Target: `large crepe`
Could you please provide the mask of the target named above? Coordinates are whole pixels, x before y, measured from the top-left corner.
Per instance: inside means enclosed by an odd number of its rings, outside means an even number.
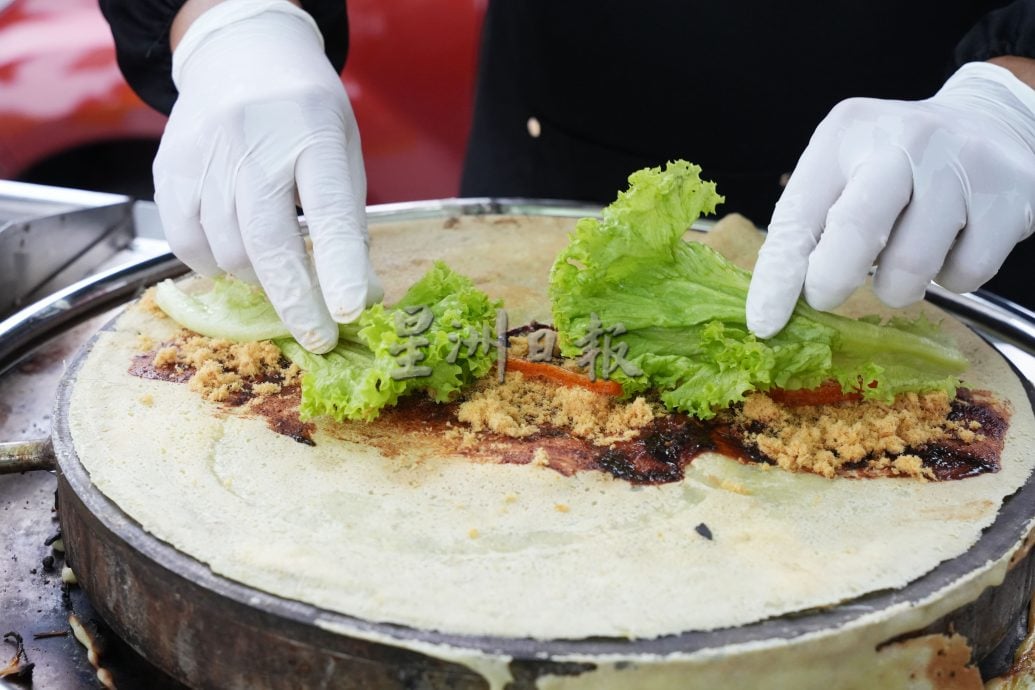
[[[268,430],[264,421],[203,401],[185,385],[136,377],[127,373],[141,333],[160,341],[176,331],[172,324],[138,308],[129,308],[110,331],[100,333],[78,376],[70,406],[70,426],[77,452],[95,485],[148,531],[232,579],[272,593],[357,617],[455,633],[550,639],[600,636],[641,638],[734,626],[845,601],[876,590],[900,588],[971,547],[996,515],[1003,499],[1024,484],[1035,463],[1035,426],[1023,387],[1002,357],[963,325],[928,305],[917,306],[952,334],[973,365],[965,383],[1015,403],[1000,472],[957,481],[923,482],[907,479],[833,480],[743,464],[716,454],[696,458],[678,483],[638,487],[598,472],[581,472],[569,477],[539,466],[477,462],[449,450],[449,443],[400,429],[379,429],[398,440],[391,448],[330,424],[317,425],[313,448]],[[438,258],[506,302],[511,324],[550,320],[546,289],[549,268],[573,220],[535,217],[466,217],[373,226],[373,260],[387,287],[386,302],[395,299]],[[704,523],[714,537],[709,540],[694,528]],[[872,303],[850,308],[872,312]]]

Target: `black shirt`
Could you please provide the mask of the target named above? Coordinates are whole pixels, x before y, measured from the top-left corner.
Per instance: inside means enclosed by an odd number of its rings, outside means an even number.
[[[574,198],[608,203],[634,169],[680,157],[699,164],[727,198],[725,210],[742,212],[764,225],[781,190],[780,176],[791,171],[815,127],[836,103],[853,95],[890,99],[921,99],[933,95],[958,63],[953,51],[970,28],[998,2],[929,0],[862,2],[853,0],[764,2],[657,0],[636,4],[606,0],[492,0],[486,21],[473,130],[463,194]],[[530,137],[527,120],[537,118],[541,135]]]

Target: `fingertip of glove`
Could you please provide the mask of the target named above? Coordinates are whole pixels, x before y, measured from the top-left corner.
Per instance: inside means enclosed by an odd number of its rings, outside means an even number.
[[[761,339],[767,339],[777,334],[785,324],[780,323],[773,319],[758,315],[754,315],[748,311],[747,320],[747,325],[752,334]]]
[[[365,308],[365,302],[362,302],[357,305],[335,307],[331,309],[332,318],[339,324],[347,324],[352,322],[359,318]]]
[[[760,295],[757,291],[749,292],[746,307],[746,321],[748,328],[756,337],[764,339],[771,337],[779,332],[787,322],[788,318],[782,316],[784,310],[777,304],[772,304],[767,295]]]
[[[805,301],[809,306],[818,311],[829,312],[841,305],[844,300],[832,295],[828,292],[819,292],[815,290],[806,289],[804,293]]]
[[[897,309],[906,307],[923,299],[930,280],[916,275],[912,272],[879,266],[873,280],[873,290],[877,297],[889,307]]]
[[[307,350],[315,354],[325,354],[331,350],[336,346],[338,339],[338,330],[335,324],[323,324],[319,327],[306,330],[295,334],[295,339]]]
[[[340,284],[335,287],[327,301],[332,317],[336,322],[344,324],[354,321],[360,316],[364,309],[383,300],[384,296],[384,289],[376,274],[368,263],[364,282],[357,281],[350,284]]]

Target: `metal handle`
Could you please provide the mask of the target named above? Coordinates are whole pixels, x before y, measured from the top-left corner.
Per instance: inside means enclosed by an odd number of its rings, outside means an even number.
[[[36,440],[0,443],[0,475],[32,471],[48,471],[56,469],[56,461],[53,447],[50,437]]]

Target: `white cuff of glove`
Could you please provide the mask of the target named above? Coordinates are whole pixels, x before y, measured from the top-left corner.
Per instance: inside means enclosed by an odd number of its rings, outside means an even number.
[[[313,17],[302,9],[287,0],[227,0],[203,12],[188,28],[172,56],[172,80],[177,89],[181,88],[182,73],[189,59],[212,33],[233,24],[267,12],[279,12],[300,18],[311,27],[322,50],[324,46],[323,37]]]

